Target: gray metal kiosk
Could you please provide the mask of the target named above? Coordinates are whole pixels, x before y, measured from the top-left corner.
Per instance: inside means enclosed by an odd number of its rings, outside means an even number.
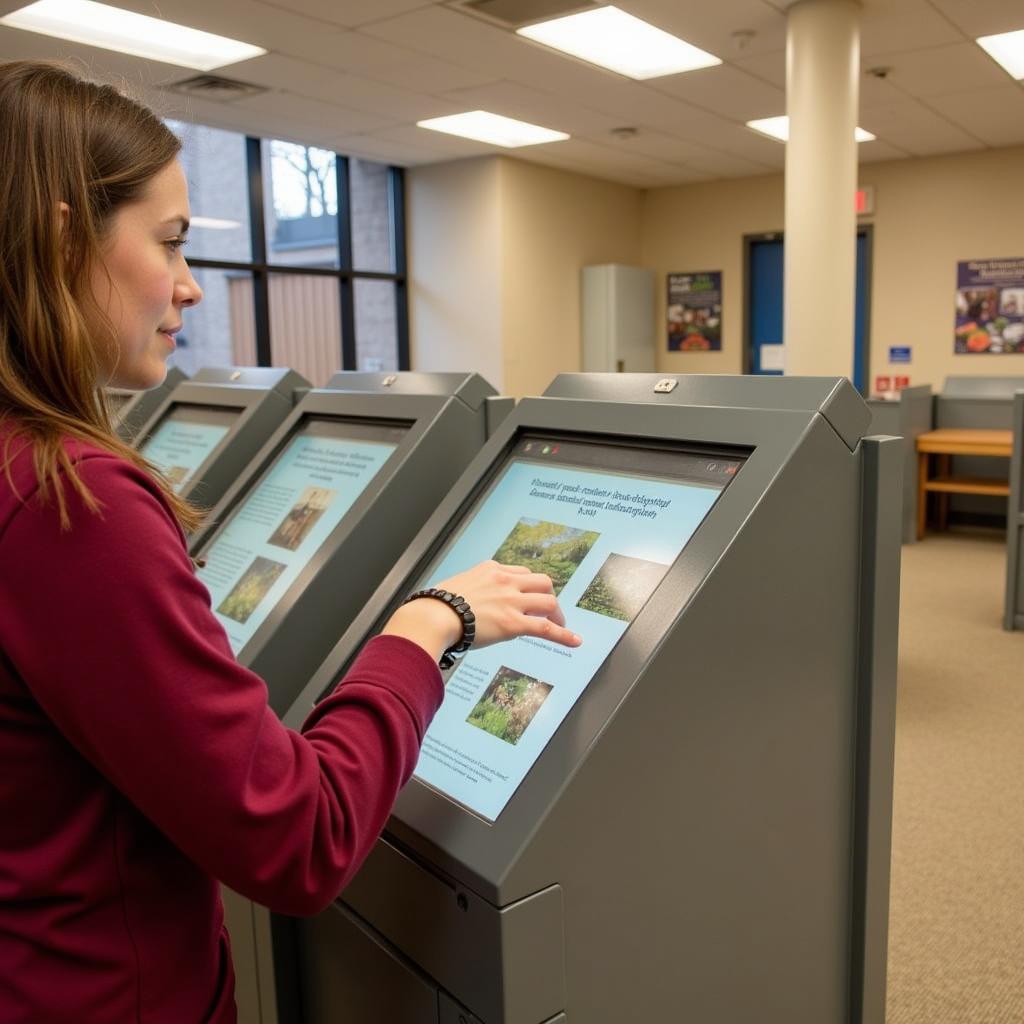
[[[310,389],[236,479],[211,514],[208,526],[193,537],[189,548],[200,564],[198,574],[210,590],[214,612],[224,626],[238,659],[267,682],[270,706],[282,715],[447,492],[515,402],[502,397],[478,374],[400,372],[395,374],[339,372],[321,389]],[[250,1024],[274,1019],[260,1007],[271,1003],[271,972],[258,964],[252,935],[269,929],[269,916],[235,893],[224,890],[225,913],[232,940],[239,1019]]]
[[[1014,399],[1014,423],[1013,450],[1010,473],[1010,491],[1007,520],[1007,577],[1004,626],[1007,630],[1024,630],[1024,389],[1016,392]]]
[[[935,428],[992,429],[1012,429],[1014,391],[1024,389],[1024,377],[951,376],[946,378],[942,392],[935,396]],[[1001,525],[1005,509],[1004,499],[975,495],[954,494],[950,496],[950,512],[962,520]],[[986,457],[953,456],[952,471],[954,476],[1008,478],[1005,460]]]
[[[896,400],[868,399],[867,403],[872,415],[870,430],[872,434],[902,437],[903,459],[902,537],[904,543],[917,543],[918,497],[918,458],[916,448],[916,439],[919,435],[932,429],[933,415],[933,397],[930,385],[922,385],[907,388],[899,392]]]
[[[462,476],[305,689],[285,720],[296,727],[407,593],[485,556],[551,568],[569,624],[585,641],[575,652],[525,639],[470,653],[449,673],[445,703],[429,729],[415,777],[401,793],[384,835],[350,886],[326,912],[308,920],[273,919],[280,1019],[319,1024],[344,1020],[415,1024],[612,1024],[677,1021],[777,1024],[881,1024],[884,1012],[900,540],[900,445],[896,439],[864,438],[871,414],[846,379],[571,374],[558,377],[541,399],[524,399]]]
[[[155,388],[144,391],[135,391],[118,388],[109,388],[105,390],[117,432],[123,441],[130,443],[134,440],[140,430],[178,385],[188,379],[187,375],[177,367],[170,367],[162,384]]]
[[[513,399],[503,398],[478,374],[400,372],[395,374],[338,372],[323,389],[310,389],[229,487],[202,529],[190,540],[190,551],[203,565],[197,572],[210,590],[214,611],[225,627],[237,657],[267,682],[270,706],[282,716],[408,544],[487,439],[488,434],[513,407]]]
[[[284,368],[229,367],[200,369],[192,379],[178,384],[137,433],[134,445],[170,479],[179,494],[205,507],[214,507],[294,406],[298,390],[308,388],[308,382],[296,372]]]

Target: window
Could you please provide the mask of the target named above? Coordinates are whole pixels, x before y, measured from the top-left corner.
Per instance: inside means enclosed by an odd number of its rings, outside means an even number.
[[[167,122],[183,143],[180,159],[189,187],[192,222],[186,254],[191,261],[203,258],[247,262],[252,258],[246,164],[246,139],[242,134],[178,122]]]
[[[394,168],[283,140],[262,140],[205,126],[171,121],[166,123],[184,141],[180,159],[189,183],[193,222],[186,255],[205,296],[200,306],[185,311],[185,325],[173,362],[188,373],[209,365],[288,365],[319,387],[338,369],[390,370],[408,367],[408,323],[405,272],[403,173]]]
[[[264,145],[263,160],[264,180],[267,184],[264,201],[268,263],[309,267],[337,267],[339,262],[337,159],[334,153],[316,148],[272,139]]]
[[[200,305],[183,310],[183,329],[176,338],[177,348],[170,362],[192,376],[201,366],[256,365],[256,335],[253,296],[253,281],[251,272],[235,270],[228,271],[192,266],[193,275],[203,291],[204,297]]]

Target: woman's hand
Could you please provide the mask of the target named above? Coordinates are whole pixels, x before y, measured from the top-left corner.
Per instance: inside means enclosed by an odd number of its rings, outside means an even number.
[[[461,595],[469,604],[476,618],[475,649],[524,635],[535,636],[570,647],[578,647],[583,641],[565,627],[565,620],[553,591],[552,581],[546,574],[530,572],[526,567],[503,565],[489,560],[439,583],[435,587]],[[391,618],[381,633],[402,636],[420,645],[436,660],[450,647],[458,643],[462,635],[462,621],[452,609],[436,599],[422,598],[402,606]]]

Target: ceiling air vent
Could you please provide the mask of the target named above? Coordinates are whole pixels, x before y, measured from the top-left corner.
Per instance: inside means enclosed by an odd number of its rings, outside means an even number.
[[[208,74],[202,74],[170,86],[171,91],[195,97],[224,102],[237,100],[258,95],[268,91],[265,87],[253,85]]]
[[[602,5],[584,0],[458,0],[449,6],[475,16],[506,29],[516,29],[529,24],[547,20],[590,9]]]

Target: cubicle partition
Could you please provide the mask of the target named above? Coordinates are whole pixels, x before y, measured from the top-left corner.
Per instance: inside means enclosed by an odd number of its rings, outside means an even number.
[[[903,466],[902,522],[902,538],[904,543],[914,543],[917,539],[918,495],[916,437],[932,428],[933,416],[933,396],[930,384],[903,389],[895,400],[871,399],[867,402],[872,414],[870,429],[871,434],[893,436],[902,438]]]
[[[1014,429],[1010,479],[1010,494],[1007,521],[1007,582],[1004,625],[1007,630],[1024,629],[1024,389],[1016,392],[1014,399]]]
[[[1010,430],[1013,423],[1013,397],[1015,392],[1024,388],[1024,377],[955,376],[946,378],[942,391],[935,399],[935,428]],[[950,499],[950,515],[954,521],[1003,526],[1006,509],[1005,498],[955,493]],[[957,477],[1007,479],[1010,471],[1005,459],[955,456],[952,462],[952,474]]]

